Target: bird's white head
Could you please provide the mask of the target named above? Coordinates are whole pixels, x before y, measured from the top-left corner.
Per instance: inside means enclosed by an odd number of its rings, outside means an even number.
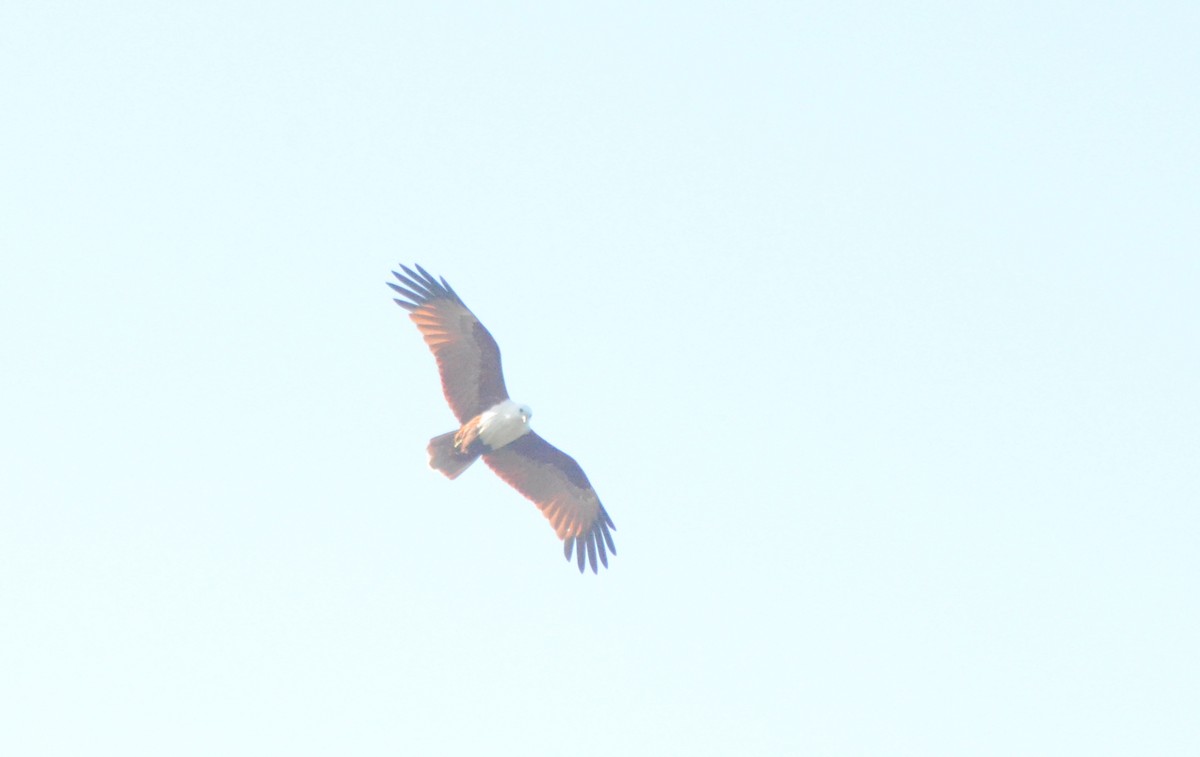
[[[532,413],[528,407],[507,399],[480,414],[479,437],[491,448],[498,449],[531,431],[529,423]]]

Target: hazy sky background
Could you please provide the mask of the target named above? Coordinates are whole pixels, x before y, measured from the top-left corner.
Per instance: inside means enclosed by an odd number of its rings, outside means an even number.
[[[1200,14],[1195,3],[326,3],[6,3],[0,6],[0,350],[0,753],[16,755],[672,755],[1192,755],[1200,753],[1200,138]],[[618,527],[611,570],[579,576],[538,511],[481,465],[452,483],[426,468],[426,441],[453,426],[428,351],[383,284],[397,262],[417,262],[448,279],[501,343],[510,392],[535,410],[534,427],[582,463]]]

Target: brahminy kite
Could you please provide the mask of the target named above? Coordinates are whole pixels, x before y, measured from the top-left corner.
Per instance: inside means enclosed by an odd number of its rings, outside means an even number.
[[[400,297],[394,301],[408,311],[437,360],[444,395],[461,428],[433,438],[427,446],[431,467],[453,480],[480,456],[501,478],[537,505],[564,543],[564,554],[569,562],[574,549],[581,574],[584,570],[585,554],[593,572],[597,573],[597,558],[607,568],[607,552],[616,553],[612,535],[615,526],[580,466],[569,456],[547,442],[530,429],[531,410],[509,398],[502,373],[500,351],[493,337],[443,278],[436,279],[417,264],[415,271],[401,264],[404,273],[392,272],[401,284],[387,283]]]

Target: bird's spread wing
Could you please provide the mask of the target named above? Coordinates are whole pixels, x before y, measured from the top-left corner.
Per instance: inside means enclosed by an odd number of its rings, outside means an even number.
[[[461,424],[508,397],[503,378],[499,348],[490,334],[443,278],[436,279],[417,264],[415,271],[402,264],[403,274],[393,271],[400,284],[387,283],[400,297],[395,298],[396,303],[407,310],[436,358],[446,400]]]
[[[597,558],[607,568],[607,552],[617,553],[610,533],[615,527],[583,471],[573,458],[559,450],[531,431],[509,444],[483,456],[485,461],[499,476],[538,506],[564,543],[564,553],[569,561],[574,548],[580,572],[584,569],[585,552],[593,572],[597,572]]]

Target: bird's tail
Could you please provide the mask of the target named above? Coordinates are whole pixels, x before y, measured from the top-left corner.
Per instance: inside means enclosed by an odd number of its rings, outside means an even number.
[[[458,431],[453,431],[432,438],[427,448],[430,458],[430,466],[442,473],[450,479],[455,479],[479,457],[482,452],[462,452],[455,446],[455,437]]]

